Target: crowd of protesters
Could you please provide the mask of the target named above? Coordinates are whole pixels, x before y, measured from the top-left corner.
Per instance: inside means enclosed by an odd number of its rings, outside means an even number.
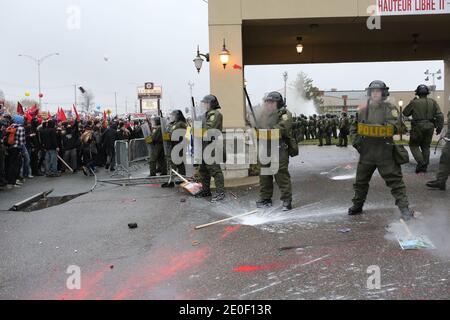
[[[93,175],[99,167],[103,167],[111,171],[115,171],[115,151],[114,146],[116,140],[127,140],[143,138],[143,134],[140,121],[128,121],[116,118],[109,120],[96,118],[88,120],[73,119],[68,121],[58,121],[55,117],[44,120],[38,115],[33,117],[17,115],[0,114],[0,188],[5,189],[19,188],[27,179],[31,179],[37,176],[58,177],[65,172],[76,173],[81,171],[86,175]]]

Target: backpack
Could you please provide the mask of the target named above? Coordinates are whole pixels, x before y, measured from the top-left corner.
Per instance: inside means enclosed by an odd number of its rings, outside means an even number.
[[[6,136],[4,141],[5,141],[6,146],[13,146],[15,143],[15,138],[17,130],[17,128],[13,127],[8,127],[5,131],[5,136]]]

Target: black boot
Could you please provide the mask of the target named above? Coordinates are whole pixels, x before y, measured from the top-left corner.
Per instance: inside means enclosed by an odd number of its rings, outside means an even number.
[[[257,209],[258,208],[268,208],[272,206],[272,200],[270,199],[261,199],[256,202]]]
[[[194,196],[197,198],[201,198],[210,197],[212,195],[210,191],[208,190],[202,190],[196,195]]]
[[[363,205],[356,205],[356,204],[354,205],[350,208],[348,210],[348,214],[352,216],[353,215],[358,215],[363,213]]]
[[[426,186],[433,189],[437,189],[445,191],[446,189],[446,184],[444,183],[442,183],[436,180],[435,180],[427,183]]]
[[[414,218],[414,212],[408,207],[404,207],[406,208],[399,208],[401,213],[401,218],[406,221],[410,220]]]
[[[173,182],[168,182],[164,183],[160,186],[163,188],[173,188],[175,187],[175,183]]]
[[[211,202],[212,203],[214,203],[222,201],[225,199],[225,193],[223,192],[218,192],[220,193],[216,193],[214,197],[212,197]]]
[[[282,211],[288,211],[292,210],[292,204],[291,200],[286,200],[284,201],[283,202]]]

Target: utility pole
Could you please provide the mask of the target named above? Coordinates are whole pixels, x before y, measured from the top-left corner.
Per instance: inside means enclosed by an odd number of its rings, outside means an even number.
[[[74,87],[74,104],[76,109],[77,107],[77,84],[75,84]]]
[[[115,100],[115,104],[116,116],[118,116],[118,112],[117,101],[117,92],[114,92]]]

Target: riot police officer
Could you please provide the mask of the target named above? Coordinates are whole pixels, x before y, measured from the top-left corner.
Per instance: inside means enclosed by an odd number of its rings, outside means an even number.
[[[444,122],[444,118],[437,101],[427,97],[430,93],[428,87],[422,84],[417,87],[415,93],[418,97],[411,101],[405,108],[402,114],[407,117],[412,116],[412,125],[409,144],[411,151],[417,163],[416,173],[427,172],[427,168],[429,164],[430,154],[430,147],[435,129],[438,136],[442,130]]]
[[[440,156],[439,170],[437,174],[436,179],[427,183],[427,186],[434,189],[446,190],[446,183],[450,174],[450,121],[448,121],[448,130],[445,139],[446,143],[442,151],[441,158]],[[450,119],[450,113],[449,111],[447,119]]]
[[[150,176],[156,176],[157,172],[157,168],[161,171],[161,175],[167,175],[167,162],[165,156],[163,144],[163,138],[161,126],[161,121],[160,117],[153,117],[151,120],[151,124],[152,130],[151,134],[146,138],[146,142],[150,145],[150,155],[149,162]]]
[[[264,111],[276,115],[276,123],[265,129],[279,129],[279,151],[278,155],[279,159],[279,167],[277,173],[273,175],[262,174],[262,169],[260,176],[260,198],[256,203],[257,207],[259,208],[272,206],[273,185],[274,178],[281,192],[281,196],[283,211],[287,211],[292,209],[292,191],[290,175],[288,168],[289,166],[289,158],[295,148],[296,141],[292,138],[292,114],[287,110],[285,101],[279,92],[270,92],[264,99]],[[267,164],[260,166],[267,169],[271,164]],[[298,144],[297,146],[297,154],[298,152]],[[274,150],[269,151],[274,152]]]
[[[389,89],[384,82],[376,80],[371,83],[367,89],[368,102],[359,108],[358,114],[355,123],[351,129],[351,133],[354,137],[353,141],[353,145],[358,151],[360,155],[354,187],[355,195],[353,199],[353,205],[349,210],[349,215],[355,215],[363,213],[363,206],[366,200],[369,188],[369,183],[375,170],[377,170],[386,183],[395,199],[403,218],[407,220],[413,217],[413,213],[410,209],[402,174],[401,165],[395,161],[394,154],[394,143],[393,136],[399,131],[398,122],[395,107],[385,100],[389,95]]]
[[[346,112],[342,112],[341,119],[340,117],[339,124],[339,143],[336,145],[339,147],[347,147],[348,145],[348,137],[350,130],[350,121],[348,117]]]
[[[208,197],[212,195],[210,189],[211,176],[214,178],[216,189],[216,194],[212,197],[211,202],[217,202],[225,199],[224,177],[219,163],[215,162],[212,164],[206,164],[203,154],[202,161],[199,167],[199,174],[200,174],[203,187],[202,191],[196,197]],[[205,112],[202,122],[202,129],[205,133],[209,130],[214,129],[219,130],[221,133],[223,129],[223,117],[219,110],[221,108],[217,97],[213,95],[207,95],[201,100],[202,108]],[[203,141],[202,146],[204,150],[213,141]]]
[[[170,122],[168,126],[168,132],[170,139],[171,149],[177,145],[181,141],[173,141],[172,136],[176,130],[180,130],[180,134],[185,133],[182,135],[183,139],[186,133],[187,125],[186,120],[181,110],[173,110],[170,115]],[[170,168],[173,169],[182,175],[186,175],[186,171],[184,162],[185,155],[181,154],[177,155],[184,160],[179,164],[175,164],[172,158],[172,154],[170,154],[168,160],[169,165],[170,163]]]

